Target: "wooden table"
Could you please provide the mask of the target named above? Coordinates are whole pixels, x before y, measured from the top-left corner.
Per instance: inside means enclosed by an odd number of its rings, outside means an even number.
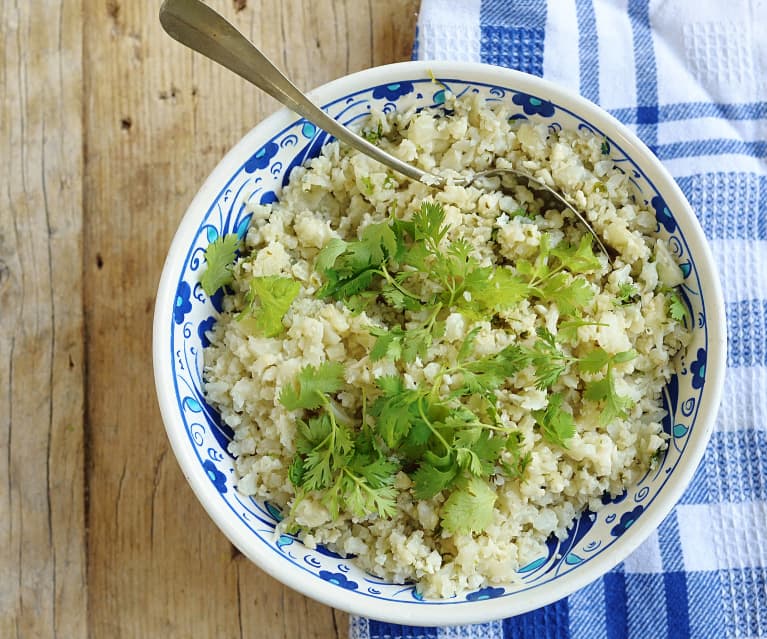
[[[163,260],[178,221],[205,176],[244,133],[278,105],[269,97],[172,41],[162,33],[157,18],[159,3],[140,0],[0,0],[1,93],[0,130],[0,597],[0,638],[247,638],[345,637],[346,616],[290,591],[244,559],[210,521],[188,487],[169,448],[156,402],[151,365],[151,327],[155,292]],[[210,0],[301,86],[307,89],[355,70],[409,58],[418,0]]]

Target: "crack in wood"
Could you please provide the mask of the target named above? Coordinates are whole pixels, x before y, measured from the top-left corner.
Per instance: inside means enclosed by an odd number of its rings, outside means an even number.
[[[151,504],[150,532],[149,537],[152,544],[154,544],[155,532],[156,509],[155,507],[157,495],[160,485],[160,475],[162,470],[162,466],[166,458],[168,450],[166,448],[160,455],[155,465],[152,480],[152,488],[150,506]]]

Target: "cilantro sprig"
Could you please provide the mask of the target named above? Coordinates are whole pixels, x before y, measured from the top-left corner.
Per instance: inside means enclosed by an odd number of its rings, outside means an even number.
[[[541,235],[538,255],[534,261],[521,260],[516,263],[516,270],[526,279],[528,295],[546,302],[554,302],[562,315],[575,315],[576,311],[586,306],[595,296],[586,279],[578,276],[601,268],[601,261],[594,255],[590,237],[585,234],[577,246],[565,244],[550,248],[548,233]]]
[[[376,378],[378,393],[368,407],[366,402],[354,426],[344,421],[349,418],[336,407],[334,395],[343,388],[343,369],[340,364],[327,362],[318,367],[308,366],[301,370],[294,381],[283,388],[279,400],[288,410],[304,411],[304,418],[298,420],[296,453],[288,474],[297,491],[296,504],[307,493],[316,493],[334,518],[343,510],[359,518],[375,513],[383,517],[391,516],[396,504],[395,475],[402,469],[413,481],[413,494],[418,499],[429,499],[446,490],[447,496],[441,517],[443,527],[450,532],[476,532],[483,529],[491,516],[495,493],[486,482],[498,472],[514,479],[521,479],[530,460],[529,452],[522,452],[523,439],[519,430],[501,424],[496,413],[494,391],[529,362],[521,349],[513,344],[492,355],[471,359],[471,344],[476,334],[473,330],[465,342],[458,363],[442,369],[430,384],[408,387],[398,374]],[[474,502],[479,512],[470,527],[458,523],[457,513]],[[449,392],[444,392],[442,381],[448,375],[457,378]]]
[[[396,511],[396,491],[393,486],[394,474],[398,467],[397,462],[385,456],[367,429],[356,430],[339,419],[340,413],[330,397],[343,388],[343,366],[336,362],[325,362],[316,368],[310,365],[300,371],[294,383],[283,388],[279,401],[289,410],[309,410],[318,412],[314,416],[297,422],[296,453],[288,472],[289,480],[303,492],[322,491],[321,501],[335,519],[343,509],[361,518],[373,513],[390,518]]]
[[[573,437],[576,431],[575,423],[572,414],[562,408],[563,400],[563,396],[557,392],[549,396],[547,407],[543,410],[533,411],[532,415],[540,429],[545,440],[552,444],[567,448],[567,440]]]
[[[290,277],[274,276],[255,276],[250,278],[248,290],[245,295],[245,308],[236,316],[244,328],[252,333],[272,337],[279,335],[284,329],[282,320],[300,291],[300,284]],[[238,234],[227,234],[217,238],[209,244],[205,251],[205,259],[207,267],[200,279],[200,283],[205,293],[211,296],[223,287],[231,285],[234,280],[233,268],[241,242]]]
[[[249,289],[245,296],[246,308],[238,315],[238,319],[244,327],[248,328],[254,333],[262,334],[268,337],[274,337],[283,332],[284,326],[282,322],[283,318],[300,291],[300,284],[292,278],[279,276],[255,276],[250,279]]]
[[[240,245],[240,240],[238,234],[227,234],[217,238],[209,244],[205,251],[205,260],[207,266],[200,279],[200,283],[205,293],[209,296],[214,295],[219,289],[232,283],[234,277],[232,270],[237,251]]]
[[[357,240],[348,241],[337,238],[330,240],[318,254],[314,265],[325,281],[317,293],[318,298],[340,300],[356,311],[377,300],[399,312],[421,312],[427,318],[418,326],[397,326],[387,329],[372,327],[370,332],[377,339],[370,357],[374,360],[385,358],[408,363],[426,355],[431,345],[445,331],[442,319],[450,312],[458,311],[468,319],[492,319],[528,298],[535,298],[557,305],[560,314],[577,318],[578,312],[590,302],[594,294],[583,275],[601,268],[601,261],[594,255],[590,236],[584,236],[578,244],[561,243],[551,248],[548,234],[542,234],[539,254],[535,261],[520,260],[515,264],[481,265],[468,242],[460,238],[448,242],[450,228],[443,205],[425,200],[408,220],[395,219],[366,226]],[[541,379],[539,384],[550,385],[547,379]]]
[[[605,372],[602,377],[587,383],[583,398],[589,401],[603,403],[602,411],[600,415],[600,424],[606,425],[618,418],[625,419],[634,403],[631,398],[618,395],[615,385],[614,366],[628,362],[637,357],[637,353],[633,349],[611,355],[601,348],[597,348],[579,361],[580,371],[588,373],[598,373],[606,368]]]
[[[681,322],[690,317],[690,313],[679,292],[675,290],[668,291],[668,310],[670,317],[676,321]]]

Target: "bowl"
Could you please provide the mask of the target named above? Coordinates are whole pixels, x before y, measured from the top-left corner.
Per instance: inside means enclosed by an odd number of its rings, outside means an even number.
[[[206,297],[199,284],[205,249],[212,240],[229,232],[244,235],[251,220],[247,202],[275,202],[292,168],[319,153],[329,136],[285,108],[258,124],[222,159],[193,200],[172,241],[160,281],[154,318],[153,347],[155,381],[162,416],[172,448],[190,485],[212,519],[240,551],[269,574],[290,587],[325,604],[353,613],[386,621],[416,625],[443,625],[480,622],[515,615],[549,604],[592,582],[628,556],[661,522],[681,496],[700,461],[712,430],[720,398],[725,367],[725,328],[723,300],[712,257],[698,221],[677,185],[653,154],[631,132],[598,107],[567,90],[533,76],[488,65],[434,62],[409,62],[370,69],[333,81],[309,93],[331,116],[352,127],[375,106],[387,113],[404,105],[440,106],[448,89],[457,95],[474,91],[489,100],[506,100],[517,115],[546,123],[552,128],[589,129],[608,141],[610,158],[630,175],[638,193],[657,213],[657,233],[667,240],[685,276],[682,293],[690,309],[691,343],[679,356],[678,369],[662,393],[667,415],[662,425],[669,438],[667,449],[657,466],[617,499],[604,499],[604,507],[596,513],[587,511],[571,526],[567,539],[548,542],[548,552],[519,570],[517,583],[484,588],[445,600],[422,600],[411,584],[389,584],[358,569],[354,563],[321,546],[310,550],[293,536],[274,533],[281,514],[279,506],[242,495],[235,489],[233,460],[226,448],[232,434],[205,400],[202,387],[202,349],[208,344],[205,334],[216,320],[220,299]]]

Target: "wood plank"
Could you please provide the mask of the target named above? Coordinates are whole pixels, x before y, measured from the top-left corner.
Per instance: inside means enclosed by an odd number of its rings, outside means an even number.
[[[85,117],[87,152],[85,171],[85,303],[88,338],[86,354],[90,459],[87,470],[90,542],[88,547],[89,631],[92,637],[319,637],[346,636],[346,616],[290,591],[241,557],[209,520],[185,482],[168,447],[156,404],[151,371],[151,323],[155,290],[167,247],[180,217],[202,181],[223,155],[250,127],[278,107],[274,101],[226,71],[187,51],[160,32],[155,3],[84,0]],[[356,69],[408,57],[417,0],[398,0],[388,3],[312,0],[212,1],[303,87],[308,88]]]
[[[82,21],[81,2],[34,1],[0,4],[0,45],[3,49],[0,128],[0,173],[2,182],[0,224],[0,506],[0,637],[86,637],[83,392],[82,242],[82,135],[81,68]]]

